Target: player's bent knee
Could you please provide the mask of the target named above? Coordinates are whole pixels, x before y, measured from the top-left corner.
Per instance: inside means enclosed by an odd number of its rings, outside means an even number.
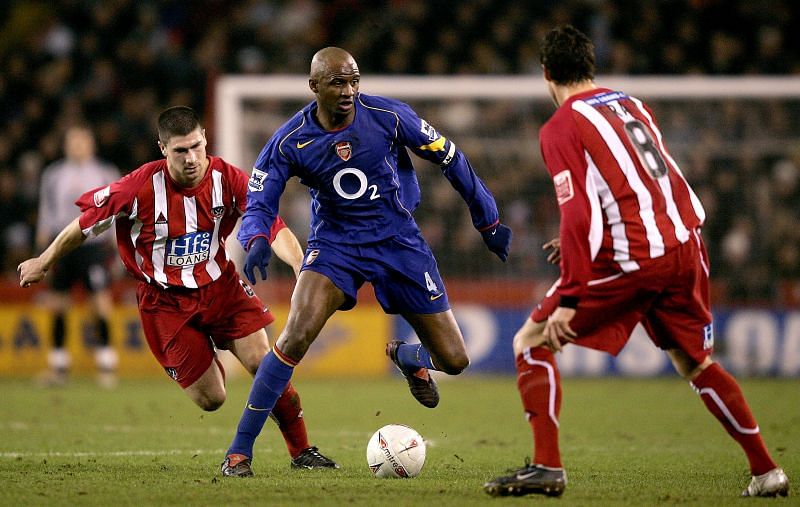
[[[691,381],[695,379],[702,371],[713,363],[710,357],[706,357],[700,364],[681,349],[668,349],[667,353],[674,367],[680,376],[686,380]]]
[[[465,354],[459,354],[449,358],[445,361],[441,365],[437,364],[441,371],[450,375],[457,375],[464,371],[469,366],[470,362],[468,356]]]
[[[209,412],[215,411],[221,407],[224,403],[226,398],[224,394],[220,396],[203,397],[194,400],[197,405],[203,410]]]
[[[196,383],[185,389],[186,394],[190,397],[195,404],[199,406],[202,410],[210,412],[219,409],[224,403],[226,399],[226,392],[223,386],[208,386],[204,387]]]

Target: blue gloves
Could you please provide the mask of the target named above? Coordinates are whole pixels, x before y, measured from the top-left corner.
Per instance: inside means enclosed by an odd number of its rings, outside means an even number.
[[[512,237],[512,232],[510,228],[499,223],[495,226],[480,233],[489,250],[497,255],[501,261],[506,262]]]
[[[246,278],[252,285],[256,284],[255,274],[253,271],[255,267],[260,271],[262,281],[267,279],[267,269],[272,253],[271,248],[265,236],[256,236],[251,240],[246,257],[243,271]]]

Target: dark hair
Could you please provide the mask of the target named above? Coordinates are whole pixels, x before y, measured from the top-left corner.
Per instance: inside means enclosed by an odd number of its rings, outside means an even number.
[[[558,84],[566,85],[594,79],[595,65],[594,45],[586,35],[571,25],[565,25],[556,28],[547,33],[541,44],[540,60],[549,74],[550,80]]]
[[[163,111],[158,118],[158,136],[162,144],[166,144],[171,137],[186,135],[195,130],[200,124],[199,118],[193,109],[185,106],[174,106]]]

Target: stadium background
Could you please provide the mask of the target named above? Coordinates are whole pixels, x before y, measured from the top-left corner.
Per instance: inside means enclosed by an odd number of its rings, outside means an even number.
[[[483,0],[452,2],[340,0],[154,2],[65,0],[57,2],[11,1],[0,6],[0,261],[4,280],[0,292],[0,376],[29,376],[44,367],[50,316],[39,306],[39,292],[17,288],[15,266],[31,256],[40,170],[61,155],[61,137],[66,126],[81,119],[94,125],[101,155],[126,173],[158,157],[154,120],[160,110],[174,104],[190,104],[204,116],[212,154],[215,150],[215,83],[221,75],[305,74],[313,52],[326,45],[341,45],[355,56],[362,72],[362,90],[369,93],[370,76],[538,75],[537,42],[555,23],[571,22],[588,33],[596,43],[599,75],[740,76],[777,75],[793,78],[800,70],[798,7],[790,1],[573,1],[528,3]],[[671,151],[708,209],[705,235],[711,254],[719,357],[735,374],[800,375],[800,243],[800,99],[775,97],[763,99],[653,101]],[[554,108],[545,101],[521,107],[513,101],[443,103],[422,100],[414,105],[424,117],[458,143],[497,197],[503,219],[515,232],[511,258],[506,266],[494,261],[470,226],[465,207],[436,170],[418,162],[424,200],[416,216],[437,256],[473,358],[473,371],[511,372],[510,337],[557,274],[545,261],[539,245],[556,235],[558,217],[550,182],[538,153],[537,132]],[[389,372],[380,344],[409,332],[401,321],[383,316],[366,287],[356,310],[335,316],[318,340],[297,375],[383,375]],[[111,337],[121,353],[121,375],[130,376],[161,374],[142,339],[130,280],[114,265],[117,308]],[[572,347],[560,359],[565,374],[654,375],[669,371],[665,358],[639,335],[616,361]],[[248,105],[246,141],[254,151],[303,102],[256,101]],[[270,331],[276,337],[286,313],[292,282],[289,272],[273,262],[271,281],[256,288],[280,319]],[[69,333],[77,373],[91,373],[93,330],[83,325],[80,308],[70,314]],[[281,211],[300,238],[304,238],[308,208],[304,190],[296,184],[284,197]],[[346,358],[355,355],[362,361],[355,369]]]

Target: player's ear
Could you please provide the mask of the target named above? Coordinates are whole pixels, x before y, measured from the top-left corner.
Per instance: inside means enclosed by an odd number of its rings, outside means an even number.
[[[549,70],[546,68],[544,64],[541,65],[542,68],[545,80],[550,81],[551,81],[550,74]]]
[[[317,81],[313,79],[309,79],[309,87],[314,94],[318,93],[318,83]]]
[[[157,142],[157,143],[162,154],[162,155],[166,157],[167,153],[166,147],[163,144],[159,139]]]

